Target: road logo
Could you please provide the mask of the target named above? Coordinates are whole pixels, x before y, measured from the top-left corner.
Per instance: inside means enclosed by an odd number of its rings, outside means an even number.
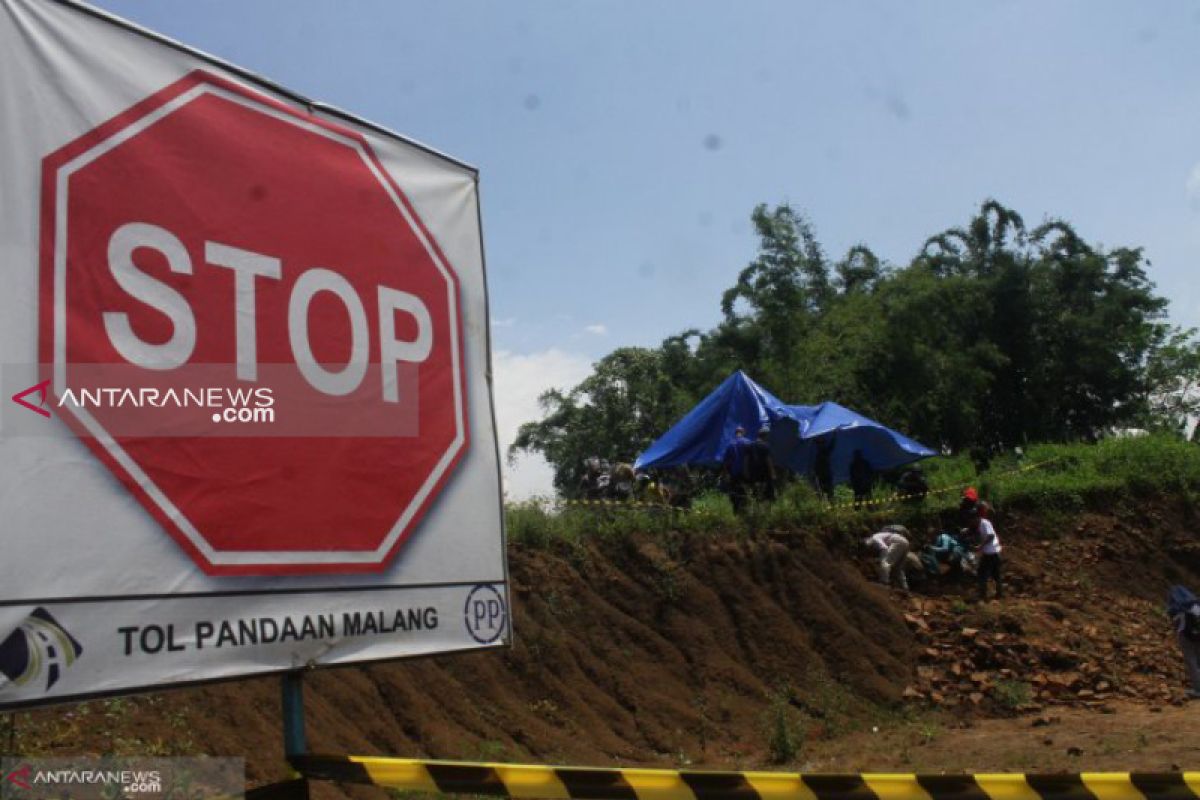
[[[64,672],[82,655],[83,649],[79,642],[44,608],[38,607],[0,644],[0,690],[10,684],[21,686],[45,677],[45,687],[47,691],[56,684]]]

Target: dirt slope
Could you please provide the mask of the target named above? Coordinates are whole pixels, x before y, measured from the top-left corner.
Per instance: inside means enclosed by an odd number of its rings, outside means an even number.
[[[999,516],[1014,593],[1002,603],[968,604],[973,587],[939,583],[907,598],[868,581],[869,568],[843,544],[814,536],[716,537],[681,535],[510,552],[517,643],[506,652],[317,672],[308,679],[308,730],[313,750],[494,760],[750,767],[787,755],[792,766],[850,768],[879,745],[878,769],[894,763],[900,750],[926,746],[925,769],[938,765],[934,731],[994,725],[1032,746],[1046,737],[1031,724],[1038,715],[1066,730],[1078,719],[1156,720],[1200,710],[1182,706],[1182,670],[1160,608],[1165,588],[1172,581],[1200,583],[1200,546],[1187,505],[1161,503],[1051,523],[1030,515]],[[199,752],[245,756],[252,782],[283,778],[277,680],[246,681],[15,715],[15,749],[26,754],[113,752],[165,754]],[[1153,748],[1147,738],[1145,768],[1162,768],[1180,757],[1200,764],[1200,753],[1185,742]],[[1038,756],[1068,770],[1076,758],[1043,744]]]

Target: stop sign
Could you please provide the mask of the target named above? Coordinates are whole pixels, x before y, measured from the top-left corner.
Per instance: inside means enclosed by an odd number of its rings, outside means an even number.
[[[468,435],[458,277],[364,136],[206,72],[197,70],[46,157],[43,168],[39,352],[59,408],[72,428],[208,575],[380,571],[389,564],[438,495],[466,448]]]

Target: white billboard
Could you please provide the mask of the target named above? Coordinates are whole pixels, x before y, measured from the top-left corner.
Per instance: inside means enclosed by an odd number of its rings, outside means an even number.
[[[0,0],[0,267],[5,285],[0,295],[0,503],[4,548],[0,563],[0,709],[288,669],[503,646],[510,636],[499,466],[491,395],[486,294],[475,170],[438,153],[86,6],[51,0]]]

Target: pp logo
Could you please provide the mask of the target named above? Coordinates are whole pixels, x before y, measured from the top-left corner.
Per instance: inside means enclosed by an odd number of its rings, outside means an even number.
[[[507,609],[502,595],[494,586],[482,584],[473,588],[467,597],[464,610],[464,617],[467,630],[473,639],[482,644],[490,644],[499,640],[506,628],[507,620]]]

